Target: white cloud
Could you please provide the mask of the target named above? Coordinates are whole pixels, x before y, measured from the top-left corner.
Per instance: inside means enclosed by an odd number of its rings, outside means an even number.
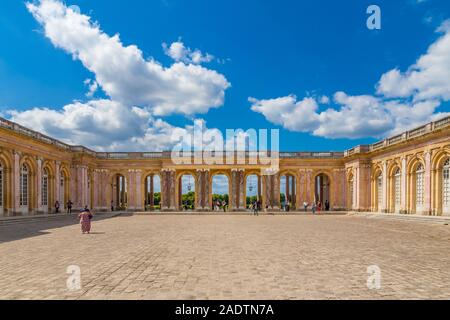
[[[350,96],[342,92],[337,92],[334,97],[334,102],[340,107],[337,109],[329,108],[320,112],[319,106],[314,98],[308,98],[298,101],[294,95],[275,99],[261,100],[250,98],[252,104],[251,109],[264,115],[268,121],[292,131],[303,132],[310,132],[316,136],[331,138],[351,138],[380,137],[398,133],[445,115],[433,113],[439,105],[439,101],[427,101],[410,104],[404,104],[399,101],[384,101],[379,98],[367,95],[357,96]]]
[[[184,45],[184,43],[180,41],[176,41],[178,42],[174,42],[169,46],[165,43],[162,45],[165,53],[170,57],[177,62],[180,62],[198,64],[210,62],[214,59],[214,56],[208,53],[204,54],[198,49],[192,50]]]
[[[445,116],[450,113],[435,113],[442,102],[450,100],[450,20],[444,23],[437,31],[445,33],[427,50],[429,51],[404,73],[396,68],[382,75],[377,87],[378,96],[370,95],[352,96],[342,92],[334,93],[334,107],[319,111],[319,104],[315,98],[306,98],[299,100],[293,95],[273,99],[261,100],[249,98],[253,111],[263,114],[268,121],[292,131],[309,132],[317,136],[329,138],[345,138],[384,137],[392,134],[396,134],[422,124]],[[325,95],[317,99],[323,105],[329,104],[330,100]]]
[[[171,150],[173,146],[182,142],[176,138],[191,135],[195,127],[205,133],[214,134],[220,131],[216,129],[207,129],[205,120],[199,119],[194,120],[192,124],[184,127],[175,127],[160,119],[154,119],[146,109],[136,107],[130,108],[120,103],[109,100],[93,100],[86,103],[76,102],[66,106],[61,110],[54,110],[47,108],[35,108],[24,111],[18,111],[14,110],[8,111],[11,120],[37,131],[46,134],[69,144],[86,146],[98,151],[156,151]]]
[[[422,55],[415,64],[410,67],[407,71],[403,73],[398,69],[394,69],[384,74],[381,78],[377,86],[377,92],[382,95],[388,98],[402,98],[412,96],[415,101],[434,99],[440,99],[446,101],[450,100],[450,78],[449,74],[450,68],[450,20],[446,20],[437,31],[445,34],[430,46],[426,54]]]
[[[186,115],[205,113],[211,108],[220,107],[224,102],[225,91],[230,85],[224,76],[217,72],[198,65],[177,62],[169,67],[165,67],[153,59],[145,59],[140,49],[134,45],[125,46],[117,34],[111,37],[102,31],[97,23],[91,21],[90,17],[69,9],[59,0],[42,0],[34,3],[27,3],[27,8],[44,28],[45,35],[56,47],[61,48],[72,55],[74,59],[80,60],[85,67],[95,74],[97,83],[112,100],[128,105],[137,105],[148,108],[155,115],[160,116],[178,113]],[[205,59],[204,55],[193,52],[192,59],[197,61]]]

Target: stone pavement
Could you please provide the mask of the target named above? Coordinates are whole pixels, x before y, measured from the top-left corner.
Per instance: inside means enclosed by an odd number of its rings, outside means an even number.
[[[70,217],[63,221],[44,221],[5,226],[0,226],[0,299],[431,299],[450,299],[450,227],[442,224],[422,223],[338,215],[330,216],[268,215],[257,217],[239,215],[169,216],[124,216],[94,221],[92,235],[82,235],[77,224]],[[66,284],[69,275],[65,272],[70,264],[81,267],[81,291],[68,291]],[[381,290],[369,290],[367,286],[367,267],[377,265],[381,270]]]

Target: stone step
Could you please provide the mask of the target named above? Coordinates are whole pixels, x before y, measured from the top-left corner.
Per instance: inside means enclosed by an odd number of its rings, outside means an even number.
[[[425,216],[421,215],[401,214],[395,214],[373,213],[361,213],[350,213],[349,216],[363,216],[372,219],[382,219],[399,220],[408,221],[423,222],[443,224],[450,224],[450,216]]]

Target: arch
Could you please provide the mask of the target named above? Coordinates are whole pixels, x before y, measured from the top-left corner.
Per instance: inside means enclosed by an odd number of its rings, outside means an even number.
[[[11,189],[12,175],[11,162],[12,164],[11,153],[4,151],[0,151],[0,176],[1,174],[0,183],[0,216],[8,215],[8,213],[13,207],[13,199]]]
[[[281,172],[279,181],[280,185],[279,187],[280,193],[280,202],[285,211],[296,210],[297,204],[297,180],[298,178],[296,173],[292,171],[288,170],[287,171]]]
[[[409,162],[407,166],[407,212],[411,214],[417,214],[421,212],[424,202],[424,170],[425,166],[422,158],[416,155]]]
[[[432,211],[434,215],[441,215],[450,216],[450,206],[448,198],[449,190],[448,162],[450,158],[450,146],[445,146],[439,150],[433,155],[432,160],[432,189],[431,187],[432,194],[431,201]]]
[[[183,170],[185,171],[178,172],[176,176],[176,189],[175,187],[177,204],[176,207],[180,210],[195,210],[198,206],[199,195],[198,194],[198,178],[196,172],[189,170]],[[185,182],[183,181],[183,177],[187,177]]]
[[[161,175],[155,172],[147,172],[144,179],[144,205],[145,211],[153,211],[161,209],[162,198],[162,194]]]
[[[372,202],[372,210],[373,212],[377,212],[381,211],[383,203],[383,171],[381,165],[377,164],[378,165],[375,165],[372,171],[372,182],[371,180],[372,189],[371,187],[372,193],[372,198],[371,196]]]
[[[54,196],[55,192],[55,174],[54,176],[55,168],[50,161],[45,161],[42,166],[40,177],[41,181],[40,182],[41,189],[40,198],[40,210],[46,213],[51,212],[53,205],[55,201]]]
[[[111,199],[111,209],[118,211],[127,210],[128,204],[128,175],[122,171],[112,173],[111,178],[111,185],[112,189],[111,191],[112,195]]]
[[[247,209],[255,199],[259,205],[259,209],[263,208],[264,206],[263,180],[259,172],[253,171],[245,174],[244,179],[244,195],[246,202]]]
[[[331,199],[332,194],[331,189],[332,185],[331,174],[324,172],[320,172],[315,175],[314,182],[314,194],[315,194],[314,198],[320,209],[324,209],[331,207],[332,197]]]
[[[210,197],[211,209],[214,211],[221,211],[221,210],[225,211],[229,208],[230,202],[230,198],[232,190],[231,185],[231,178],[229,173],[225,171],[217,171],[210,174],[210,188],[211,192]],[[226,186],[227,192],[224,194],[224,190],[217,192],[218,191],[215,186],[214,180],[218,181],[216,180],[221,177],[226,179]]]
[[[58,200],[59,198],[61,208],[63,208],[67,209],[68,207],[68,202],[71,201],[70,194],[70,172],[65,165],[64,165],[60,167],[60,173],[59,177],[56,178],[59,179],[55,182],[60,184],[59,185],[59,191]]]
[[[401,198],[403,190],[402,189],[402,180],[401,163],[395,161],[390,164],[388,171],[387,196],[387,208],[388,212],[395,213],[401,213]]]

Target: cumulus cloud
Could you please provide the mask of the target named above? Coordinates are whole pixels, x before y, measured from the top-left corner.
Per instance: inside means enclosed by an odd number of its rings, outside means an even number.
[[[193,136],[194,130],[200,130],[205,135],[213,135],[221,132],[216,129],[208,129],[204,120],[200,119],[194,120],[192,124],[184,127],[175,127],[160,119],[154,119],[147,110],[137,107],[130,108],[118,102],[102,99],[104,100],[93,100],[86,103],[75,102],[66,106],[61,110],[54,110],[47,108],[35,108],[24,111],[18,111],[12,110],[8,111],[11,120],[72,145],[83,145],[99,151],[161,151],[168,150],[177,145],[183,145],[183,140],[179,137]]]
[[[269,121],[292,131],[312,133],[317,136],[329,138],[345,138],[384,137],[388,135],[396,134],[427,122],[435,120],[449,114],[435,112],[442,102],[450,100],[450,21],[446,21],[437,31],[445,33],[434,43],[430,46],[426,54],[420,57],[416,63],[403,73],[397,68],[383,74],[377,86],[377,94],[353,96],[342,92],[335,93],[333,99],[334,104],[333,108],[324,106],[331,103],[330,99],[325,96],[318,98],[309,97],[299,100],[293,95],[271,99],[261,99],[249,98],[252,110],[262,114]]]
[[[210,62],[214,59],[214,56],[208,53],[204,54],[198,49],[192,50],[184,45],[184,43],[180,41],[176,41],[178,42],[173,42],[170,46],[165,43],[162,45],[165,53],[170,57],[177,62],[181,62],[188,63],[198,64]]]
[[[167,67],[151,58],[145,59],[141,50],[135,45],[124,46],[118,34],[110,36],[102,31],[98,23],[91,21],[91,18],[67,7],[60,0],[40,0],[39,2],[27,3],[27,8],[42,26],[46,37],[57,47],[62,49],[71,54],[74,59],[79,59],[87,69],[95,74],[95,81],[112,100],[128,105],[135,105],[146,107],[156,116],[163,116],[173,114],[193,115],[206,112],[211,108],[220,107],[224,102],[225,90],[231,85],[222,74],[195,64],[179,61]],[[191,61],[200,61],[206,59],[201,53],[194,51],[191,55]]]
[[[9,118],[13,121],[73,145],[83,145],[99,151],[137,151],[148,150],[157,151],[168,150],[183,143],[178,137],[190,135],[200,127],[205,134],[213,135],[218,133],[218,129],[208,129],[204,120],[194,118],[192,123],[180,128],[175,126],[157,117],[172,114],[194,115],[222,105],[225,91],[230,85],[224,76],[215,71],[196,65],[209,59],[210,55],[204,55],[198,50],[185,49],[190,59],[181,58],[169,67],[165,67],[153,59],[144,59],[141,51],[134,45],[127,46],[123,45],[118,35],[110,36],[104,33],[96,22],[71,7],[67,7],[59,0],[41,0],[26,4],[29,11],[43,27],[45,36],[57,47],[69,53],[95,75],[95,79],[86,79],[84,83],[88,89],[86,96],[92,100],[85,102],[76,101],[58,110],[50,108],[33,108],[25,111],[11,110],[7,111]],[[100,89],[109,97],[105,99],[93,99],[94,94]]]
[[[263,114],[268,121],[295,132],[309,132],[316,136],[328,138],[349,138],[380,137],[398,133],[446,115],[447,114],[435,114],[436,108],[440,105],[439,101],[433,100],[409,104],[398,101],[387,101],[370,95],[350,96],[343,92],[337,92],[334,96],[334,103],[338,105],[338,109],[330,108],[321,111],[318,101],[313,98],[305,98],[299,101],[292,95],[274,99],[260,100],[253,98],[249,99],[252,104],[251,109],[256,112]]]
[[[412,97],[416,101],[431,99],[440,99],[446,101],[450,100],[450,78],[449,74],[450,68],[450,20],[446,20],[437,31],[444,33],[437,41],[430,46],[426,54],[422,55],[415,64],[410,67],[406,72],[402,72],[398,69],[394,69],[382,75],[377,87],[377,92],[387,98]]]

